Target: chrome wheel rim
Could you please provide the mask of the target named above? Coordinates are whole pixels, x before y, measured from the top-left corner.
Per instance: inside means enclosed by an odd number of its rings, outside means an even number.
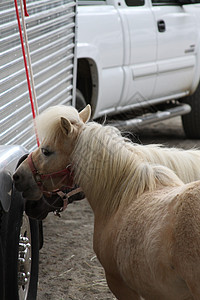
[[[28,216],[24,213],[23,215],[22,222],[21,231],[20,229],[19,243],[18,264],[18,286],[19,300],[24,300],[27,298],[29,287],[30,282],[31,266],[31,259],[32,255],[31,250],[31,233],[29,220]]]

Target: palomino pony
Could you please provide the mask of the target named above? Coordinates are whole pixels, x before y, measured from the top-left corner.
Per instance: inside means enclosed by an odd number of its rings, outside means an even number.
[[[61,188],[64,180],[66,185],[73,186],[72,182],[78,184],[83,190],[94,213],[94,238],[93,242],[94,250],[104,269],[108,285],[115,296],[120,300],[138,300],[143,298],[147,300],[200,300],[200,182],[198,181],[187,184],[183,183],[170,168],[159,165],[150,164],[134,152],[132,145],[121,136],[118,130],[110,126],[105,126],[92,122],[87,123],[90,116],[90,109],[89,105],[79,113],[72,107],[57,106],[49,109],[42,113],[38,119],[37,126],[42,145],[30,155],[19,167],[13,177],[17,188],[22,191],[27,199],[36,200],[42,196],[44,190],[51,191]],[[63,180],[59,175],[67,170]]]

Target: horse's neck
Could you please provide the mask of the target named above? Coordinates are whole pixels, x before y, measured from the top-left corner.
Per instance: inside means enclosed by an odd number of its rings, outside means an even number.
[[[83,189],[89,202],[94,210],[107,210],[107,211],[116,209],[119,205],[122,198],[123,193],[127,190],[127,186],[130,186],[131,182],[134,181],[133,175],[139,164],[138,159],[135,158],[133,154],[124,147],[122,138],[119,137],[119,142],[116,134],[114,137],[103,135],[105,139],[102,139],[102,133],[100,137],[94,133],[88,136],[85,132],[82,132],[73,155],[73,159],[75,167],[75,175],[76,181]],[[130,170],[130,163],[131,165],[131,173]]]

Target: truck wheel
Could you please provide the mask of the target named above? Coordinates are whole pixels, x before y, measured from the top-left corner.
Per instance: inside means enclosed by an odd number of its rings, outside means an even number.
[[[12,198],[11,207],[9,212],[7,228],[7,235],[5,249],[6,262],[5,269],[5,300],[36,300],[37,294],[38,271],[39,257],[39,239],[38,222],[34,220],[29,219],[27,215],[23,212],[24,206],[24,201],[19,193],[14,188]]]
[[[183,128],[187,138],[194,139],[199,139],[200,137],[200,84],[199,84],[197,89],[194,94],[183,99],[181,100],[185,103],[189,104],[191,107],[191,112],[187,114],[182,116],[182,122]]]
[[[79,111],[83,109],[84,107],[85,109],[86,103],[85,99],[83,95],[79,89],[76,89],[76,109]]]

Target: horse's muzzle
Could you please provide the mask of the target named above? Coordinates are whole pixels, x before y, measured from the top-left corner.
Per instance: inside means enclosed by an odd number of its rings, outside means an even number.
[[[17,168],[14,174],[13,175],[13,181],[16,189],[20,192],[22,192],[22,196],[27,199],[29,200],[33,200],[35,201],[40,199],[42,195],[42,193],[40,189],[38,187],[31,172],[29,169],[24,167],[25,161],[28,155],[24,155],[19,161],[17,165]]]

